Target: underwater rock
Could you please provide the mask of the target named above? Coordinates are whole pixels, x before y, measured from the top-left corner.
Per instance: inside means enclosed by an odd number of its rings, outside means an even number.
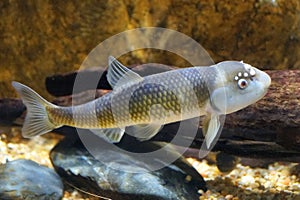
[[[199,173],[182,158],[167,166],[156,171],[143,172],[137,171],[140,167],[148,171],[153,163],[160,162],[155,159],[146,164],[141,162],[135,157],[129,156],[125,153],[108,149],[100,144],[98,146],[102,149],[96,159],[88,152],[79,139],[72,139],[67,137],[51,151],[50,157],[55,169],[66,182],[73,186],[89,193],[114,199],[174,199],[199,199],[198,190],[206,191],[205,182]],[[143,143],[138,146],[134,146],[133,150],[140,151],[148,150],[157,148],[156,144],[147,143]],[[114,168],[116,163],[122,163],[121,168]],[[172,152],[165,151],[166,155]],[[132,173],[135,171],[140,173]]]
[[[7,164],[0,165],[0,199],[5,199],[10,200],[21,199],[32,200],[30,199],[41,200],[49,199],[54,200],[58,200],[62,198],[63,194],[63,184],[60,178],[53,170],[46,167],[40,165],[30,160],[18,159],[20,160],[16,160],[5,163]]]
[[[218,152],[216,156],[216,163],[218,168],[221,172],[226,173],[231,172],[236,166],[239,161],[239,159],[237,157],[227,154],[223,152]]]

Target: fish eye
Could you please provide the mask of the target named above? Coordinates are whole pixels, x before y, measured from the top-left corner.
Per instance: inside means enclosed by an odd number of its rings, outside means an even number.
[[[245,89],[248,85],[248,84],[247,80],[243,79],[239,79],[241,80],[238,80],[238,87],[241,89]]]

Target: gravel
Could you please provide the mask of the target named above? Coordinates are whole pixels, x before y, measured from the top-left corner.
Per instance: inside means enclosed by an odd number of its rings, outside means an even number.
[[[287,199],[300,200],[300,175],[299,164],[295,163],[274,163],[268,166],[268,168],[252,168],[239,164],[229,173],[223,173],[219,171],[216,165],[210,164],[205,160],[200,161],[189,157],[188,160],[198,171],[203,177],[207,183],[208,191],[204,193],[199,191],[203,195],[199,198],[202,200],[206,199],[235,200],[241,199],[245,200],[262,199]],[[62,137],[54,134],[48,134],[30,139],[23,139],[20,135],[19,129],[11,128],[8,132],[10,134],[0,133],[0,163],[5,163],[19,158],[30,159],[43,165],[53,168],[49,158],[49,152]],[[67,186],[64,195],[63,200],[90,200],[99,199],[99,197],[94,197]]]
[[[193,159],[188,159],[198,171],[203,176],[207,183],[208,191],[201,196],[200,199],[246,199],[283,199],[300,200],[300,191],[299,172],[291,170],[298,165],[295,163],[274,163],[268,166],[268,168],[252,168],[238,164],[237,164],[236,168],[229,173],[225,174],[220,172],[215,165],[209,165],[206,160],[200,161]]]

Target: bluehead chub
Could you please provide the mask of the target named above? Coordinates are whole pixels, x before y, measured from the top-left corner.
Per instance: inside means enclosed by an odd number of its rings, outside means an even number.
[[[66,125],[82,128],[89,129],[94,133],[108,141],[114,143],[119,142],[125,132],[133,136],[142,141],[147,140],[156,135],[163,125],[174,122],[205,115],[206,117],[203,123],[203,131],[205,135],[205,142],[208,149],[216,139],[221,127],[220,122],[220,117],[239,110],[246,107],[262,98],[266,93],[271,83],[270,77],[264,72],[248,64],[237,61],[226,61],[207,67],[194,67],[178,69],[142,77],[126,67],[119,62],[113,57],[109,57],[109,63],[107,77],[108,81],[113,88],[111,92],[99,98],[87,103],[81,105],[66,107],[57,106],[47,101],[29,87],[17,82],[13,82],[12,84],[22,98],[27,108],[27,115],[22,130],[23,136],[27,138],[46,133],[56,128]]]

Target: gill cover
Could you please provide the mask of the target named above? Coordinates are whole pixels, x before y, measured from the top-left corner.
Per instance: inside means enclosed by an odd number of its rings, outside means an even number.
[[[226,98],[227,92],[225,88],[226,80],[227,79],[223,76],[223,72],[219,68],[222,63],[214,65],[210,68],[214,68],[216,72],[215,77],[216,75],[216,80],[213,85],[207,84],[209,88],[210,98],[209,103],[207,107],[207,113],[203,123],[202,124],[202,132],[205,137],[199,152],[199,158],[205,157],[212,149],[220,136],[225,120],[225,112],[224,112],[227,108],[227,96]]]

